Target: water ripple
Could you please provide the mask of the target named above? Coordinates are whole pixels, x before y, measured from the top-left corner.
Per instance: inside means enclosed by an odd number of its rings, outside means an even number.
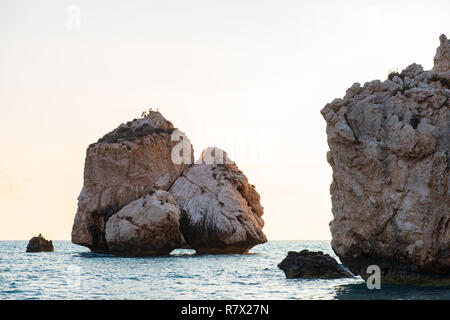
[[[54,241],[56,251],[52,253],[29,254],[25,253],[27,243],[23,241],[0,241],[0,300],[11,299],[450,299],[450,288],[443,288],[384,286],[382,290],[370,291],[360,278],[333,280],[317,280],[285,279],[283,272],[277,268],[277,264],[285,257],[288,251],[299,251],[303,249],[320,250],[335,257],[328,241],[272,241],[254,248],[249,255],[195,255],[193,250],[175,250],[169,257],[139,258],[118,258],[111,255],[90,253],[88,249],[74,245],[67,241]]]

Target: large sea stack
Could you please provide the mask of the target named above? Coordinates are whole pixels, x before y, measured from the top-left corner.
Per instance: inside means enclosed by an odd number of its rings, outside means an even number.
[[[142,118],[123,124],[90,146],[87,151],[84,175],[84,185],[78,200],[78,210],[75,217],[72,234],[72,242],[88,247],[94,252],[111,253],[122,256],[140,256],[167,255],[174,249],[187,247],[195,249],[197,253],[224,254],[245,253],[254,246],[268,241],[262,231],[264,223],[261,217],[263,213],[259,195],[243,173],[227,157],[225,162],[215,161],[219,155],[226,155],[223,151],[217,148],[206,149],[202,154],[199,163],[193,164],[193,149],[186,137],[178,130],[158,112],[150,112]]]
[[[450,80],[450,44],[445,35],[441,35],[432,71],[424,71],[420,65],[412,64],[400,73],[393,73],[383,82],[376,80],[360,86],[357,82],[349,89],[343,99],[336,99],[325,106],[321,112],[327,123],[327,132],[329,148],[327,159],[333,170],[333,179],[330,189],[334,219],[330,222],[332,237],[332,248],[346,266],[354,273],[367,277],[366,270],[369,265],[378,265],[382,272],[382,282],[396,282],[450,284]]]
[[[154,189],[168,190],[173,183],[190,164],[175,164],[171,158],[171,150],[178,142],[171,139],[172,134],[175,129],[171,122],[167,121],[160,113],[151,111],[146,116],[123,124],[113,131],[107,134],[87,149],[84,172],[84,185],[78,200],[78,210],[75,217],[72,233],[72,242],[89,248],[94,252],[105,253],[109,252],[105,237],[105,226],[109,219],[126,205],[148,194]]]

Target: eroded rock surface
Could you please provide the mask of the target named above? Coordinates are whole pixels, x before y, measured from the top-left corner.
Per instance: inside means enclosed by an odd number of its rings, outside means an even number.
[[[302,250],[301,252],[296,252],[290,251],[287,256],[277,267],[284,271],[286,278],[291,279],[298,278],[321,279],[335,279],[352,277],[354,276],[338,264],[336,260],[329,255],[320,251],[314,252],[306,250]]]
[[[78,200],[78,208],[73,225],[72,236],[73,243],[85,246],[96,252],[109,252],[106,242],[104,228],[109,218],[129,203],[146,195],[152,190],[156,189],[167,190],[173,183],[190,164],[175,164],[171,158],[172,148],[179,142],[171,140],[171,135],[175,129],[172,124],[159,113],[150,111],[146,116],[121,125],[116,129],[106,135],[87,149],[84,173],[84,185]]]
[[[181,223],[180,227],[184,237],[189,245],[199,253],[246,253],[249,249],[258,244],[268,241],[262,231],[264,223],[261,217],[263,213],[263,208],[260,203],[260,197],[253,186],[249,184],[247,178],[229,158],[219,149],[210,148],[203,152],[199,162],[183,172],[170,189],[181,209]],[[217,157],[220,153],[224,158]]]
[[[446,35],[442,34],[439,39],[440,41],[440,46],[437,48],[435,57],[434,58],[434,65],[433,70],[439,72],[446,72],[450,70],[450,40],[448,39],[447,39]]]
[[[182,236],[179,229],[180,210],[174,198],[166,191],[158,190],[147,196],[134,201],[127,205],[109,219],[106,225],[105,232],[106,241],[110,252],[116,255],[123,256],[138,256],[167,255],[174,249],[179,248],[184,244]]]
[[[332,247],[343,263],[354,273],[366,277],[366,267],[373,264],[381,266],[383,281],[400,282],[421,282],[444,283],[450,281],[450,89],[449,67],[450,63],[449,42],[443,34],[440,38],[441,43],[434,60],[435,66],[432,71],[424,71],[420,65],[413,64],[398,74],[392,73],[384,83],[377,80],[361,85],[357,83],[347,90],[345,97],[326,105],[321,112],[327,123],[327,133],[330,150],[327,155],[327,159],[333,170],[333,179],[330,189],[334,219],[330,224],[332,236]]]

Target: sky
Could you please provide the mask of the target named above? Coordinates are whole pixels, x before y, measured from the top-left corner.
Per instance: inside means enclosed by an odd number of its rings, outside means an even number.
[[[188,135],[194,145],[196,159],[205,147],[214,146],[224,149],[257,188],[264,208],[265,232],[270,240],[302,239],[307,240],[331,239],[329,224],[332,218],[329,188],[333,174],[326,160],[327,145],[324,121],[320,113],[325,104],[344,95],[347,88],[355,82],[363,83],[376,79],[384,80],[390,71],[402,69],[415,61],[430,70],[440,34],[450,32],[450,1],[378,1],[199,0],[117,1],[1,0],[0,8],[0,240],[28,239],[40,233],[52,240],[69,240],[78,197],[83,184],[84,159],[87,146],[122,123],[138,117],[149,108],[158,109],[169,120]]]

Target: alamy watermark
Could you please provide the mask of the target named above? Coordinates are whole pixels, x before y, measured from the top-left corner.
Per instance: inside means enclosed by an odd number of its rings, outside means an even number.
[[[186,164],[191,164],[192,160],[192,145],[190,141],[186,135],[180,130],[177,129],[173,131],[171,137],[171,141],[180,142],[172,148],[171,155],[171,159],[173,163],[177,165]]]
[[[233,165],[236,163],[227,156],[231,154],[239,155],[238,162],[252,168],[253,172],[263,172],[266,177],[272,176],[279,177],[279,172],[285,159],[283,152],[283,146],[280,142],[281,138],[278,131],[269,130],[261,126],[251,129],[245,126],[218,126],[217,130],[211,130],[210,123],[206,124],[197,119],[198,122],[192,124],[193,129],[189,135],[191,139],[183,132],[178,129],[174,129],[171,133],[170,140],[171,140],[170,155],[172,163],[176,165],[208,164],[215,165]],[[215,147],[209,147],[202,151],[200,157],[194,155],[193,143],[190,141],[195,141],[195,145],[211,146],[218,145],[222,146],[228,151]],[[151,108],[147,111],[142,112],[141,118],[153,118],[153,109]],[[160,130],[158,117],[157,115],[155,124],[150,125],[155,126],[156,130]],[[155,112],[159,112],[158,107]]]
[[[171,159],[173,163],[177,165],[186,164],[193,164],[192,149],[192,145],[189,139],[181,130],[175,129],[171,135],[171,141],[178,142],[171,150]],[[226,152],[220,149],[215,147],[211,147],[204,150],[200,156],[200,160],[195,163],[200,164],[235,164],[231,159],[229,159]]]
[[[381,289],[381,270],[379,266],[375,265],[371,265],[367,267],[366,273],[371,275],[367,278],[366,283],[368,289],[370,290],[377,289]]]
[[[71,31],[78,30],[81,28],[81,8],[77,5],[71,5],[66,8],[67,17],[66,21],[66,25],[67,29]]]

